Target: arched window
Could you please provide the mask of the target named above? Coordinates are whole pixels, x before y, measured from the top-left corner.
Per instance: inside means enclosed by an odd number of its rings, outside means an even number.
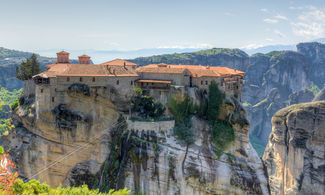
[[[201,81],[201,85],[203,85],[203,81]]]
[[[205,84],[208,85],[208,81],[205,81]]]
[[[70,77],[67,77],[66,80],[68,83],[70,81]]]
[[[95,77],[93,77],[92,80],[92,82],[95,82]]]
[[[119,80],[117,80],[116,83],[116,85],[119,85]]]
[[[133,81],[131,81],[130,84],[133,85]]]
[[[80,80],[81,83],[83,80],[81,76],[79,80]]]

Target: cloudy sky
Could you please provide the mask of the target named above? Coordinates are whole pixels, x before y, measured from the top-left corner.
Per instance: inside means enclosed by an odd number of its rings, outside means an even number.
[[[210,47],[253,48],[258,46],[278,44],[293,44],[318,38],[325,37],[325,0],[297,0],[293,1],[279,0],[158,0],[49,0],[0,0],[0,46],[10,48],[31,51],[50,49],[61,49],[132,50],[146,48],[201,48]]]

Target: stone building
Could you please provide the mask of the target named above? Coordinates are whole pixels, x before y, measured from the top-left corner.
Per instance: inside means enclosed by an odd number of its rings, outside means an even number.
[[[77,85],[82,88],[91,88],[102,87],[114,89],[122,97],[129,98],[132,94],[133,86],[137,85],[149,94],[158,99],[163,103],[167,103],[171,90],[179,90],[184,92],[189,88],[199,88],[207,90],[212,81],[216,81],[220,89],[228,95],[232,95],[240,100],[243,81],[244,72],[224,67],[215,67],[191,65],[181,65],[153,64],[136,68],[137,64],[120,59],[118,59],[97,65],[90,63],[90,57],[86,55],[79,56],[79,64],[71,64],[69,60],[69,53],[62,51],[57,54],[57,63],[46,66],[47,70],[33,77],[35,84],[36,111],[37,113],[51,110],[60,104],[69,104],[69,97],[67,93],[72,87]]]

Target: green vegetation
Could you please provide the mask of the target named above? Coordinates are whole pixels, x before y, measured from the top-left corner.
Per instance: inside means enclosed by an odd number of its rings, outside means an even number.
[[[168,105],[169,110],[175,118],[175,122],[174,133],[179,139],[187,144],[191,144],[195,142],[193,133],[191,130],[192,123],[191,122],[191,116],[196,115],[200,118],[208,121],[211,126],[210,130],[211,138],[216,147],[216,153],[220,153],[225,150],[229,143],[233,141],[235,138],[234,130],[228,120],[219,120],[218,118],[220,111],[221,106],[225,100],[225,94],[220,91],[216,82],[212,82],[209,86],[209,90],[208,97],[203,99],[200,105],[195,105],[189,97],[181,98],[174,97],[169,100]]]
[[[0,90],[0,135],[1,135],[5,132],[12,129],[12,125],[10,123],[10,118],[9,120],[10,114],[10,108],[13,110],[17,108],[18,106],[18,96],[21,94],[22,90],[23,89],[10,91],[2,87]]]
[[[158,119],[163,116],[163,115],[165,111],[165,107],[157,100],[156,100],[150,96],[146,95],[144,95],[142,90],[138,87],[135,87],[135,93],[131,99],[132,108],[132,112],[137,112],[139,116],[140,117],[146,119]]]
[[[40,73],[41,69],[40,68],[40,64],[37,58],[36,54],[32,54],[32,56],[31,57],[26,59],[26,61],[22,61],[20,67],[16,67],[16,77],[21,80],[28,80],[32,78],[32,76],[36,75],[36,74]]]
[[[233,57],[238,58],[248,58],[248,55],[246,53],[239,49],[216,48],[201,50],[196,52],[182,53],[167,54],[163,55],[159,55],[148,57],[140,57],[133,60],[130,60],[138,64],[145,65],[152,63],[157,63],[178,64],[193,64],[210,65],[215,59],[218,55]],[[217,63],[213,63],[215,64],[219,63],[218,62],[219,61],[214,61]]]
[[[100,193],[98,189],[96,190],[92,190],[88,189],[87,185],[85,185],[78,187],[69,187],[65,188],[59,187],[55,189],[51,188],[46,184],[40,182],[36,180],[31,180],[27,182],[24,183],[23,181],[19,179],[13,186],[14,190],[14,194],[25,195],[41,194],[58,195],[129,195],[130,191],[125,188],[126,189],[115,191],[116,190],[111,190],[107,193]]]
[[[264,99],[253,106],[253,108],[261,106],[263,104],[268,102],[268,98],[266,98]]]
[[[193,133],[191,129],[192,124],[191,121],[191,116],[195,114],[196,112],[196,107],[193,102],[190,98],[186,96],[184,99],[175,97],[169,99],[168,104],[169,111],[171,112],[174,117],[175,121],[174,134],[183,142],[188,145],[194,143],[194,137]]]
[[[317,85],[315,85],[312,81],[311,84],[309,88],[307,88],[305,89],[313,93],[315,95],[313,96],[317,96],[320,91],[321,91]]]
[[[227,147],[235,138],[235,136],[234,131],[232,127],[228,122],[224,121],[216,120],[214,123],[214,124],[211,129],[212,139],[212,140],[219,150],[224,151]]]
[[[210,131],[212,138],[213,143],[214,143],[219,151],[224,151],[231,141],[232,142],[235,138],[234,130],[228,120],[219,120],[218,118],[220,110],[220,108],[225,99],[225,94],[220,91],[216,82],[215,81],[210,84],[209,89],[207,105],[207,112],[206,114],[207,118],[211,125]]]

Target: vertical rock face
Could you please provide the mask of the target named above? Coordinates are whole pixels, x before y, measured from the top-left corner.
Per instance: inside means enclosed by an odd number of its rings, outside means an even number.
[[[311,79],[314,83],[320,87],[324,85],[325,71],[325,45],[320,43],[315,42],[312,42],[308,43],[301,43],[297,45],[297,51],[303,54],[307,59],[310,65],[308,73]]]
[[[325,101],[321,101],[317,102],[307,103],[290,106],[277,112],[272,119],[272,130],[266,150],[263,157],[269,178],[269,183],[271,194],[311,194],[318,195],[325,194]]]
[[[215,151],[211,141],[210,124],[206,121],[196,117],[192,118],[192,129],[195,134],[195,144],[188,146],[181,143],[174,135],[172,125],[164,125],[153,122],[148,122],[143,129],[138,124],[128,125],[123,101],[116,95],[111,94],[107,88],[78,88],[78,90],[69,91],[69,101],[65,104],[60,104],[49,112],[39,112],[39,120],[35,116],[35,108],[33,102],[28,99],[23,100],[20,107],[13,115],[13,121],[16,127],[3,140],[3,145],[9,152],[17,166],[19,174],[27,179],[37,179],[54,187],[60,184],[74,186],[86,184],[92,188],[98,188],[103,191],[113,188],[122,188],[127,187],[135,192],[141,192],[154,195],[161,194],[268,194],[267,181],[262,161],[249,143],[248,134],[249,124],[245,117],[245,112],[236,99],[229,98],[226,103],[222,105],[219,118],[223,120],[228,120],[235,132],[235,139],[225,151]]]

